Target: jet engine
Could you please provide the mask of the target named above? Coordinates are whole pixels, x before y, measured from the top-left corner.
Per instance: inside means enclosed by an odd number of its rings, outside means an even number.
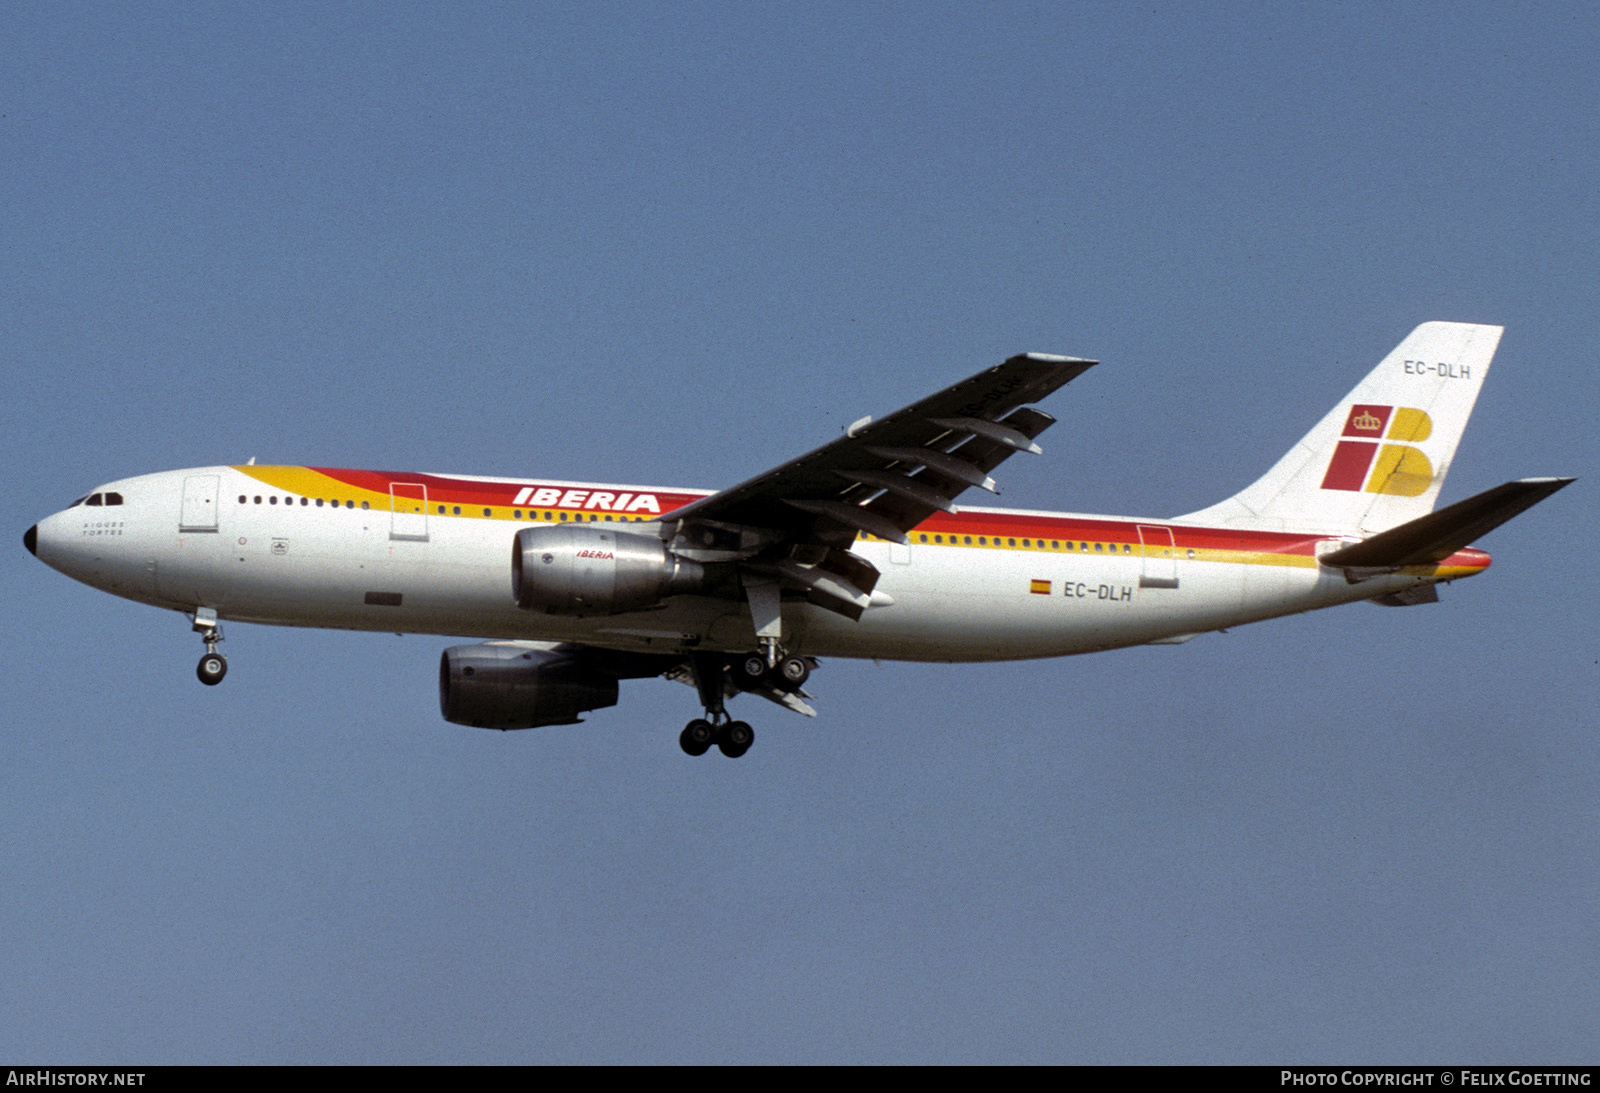
[[[702,565],[676,556],[656,536],[621,531],[604,525],[574,524],[525,528],[516,534],[512,558],[512,590],[519,607],[557,615],[610,615],[651,607],[670,595],[694,591],[706,578]]]
[[[453,723],[485,728],[516,729],[580,723],[580,713],[617,704],[619,677],[590,667],[571,654],[514,643],[491,642],[445,649],[440,663],[440,704],[444,719]]]

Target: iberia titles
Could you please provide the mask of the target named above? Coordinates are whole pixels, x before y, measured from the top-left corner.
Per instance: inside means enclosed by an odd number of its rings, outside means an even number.
[[[546,487],[524,486],[510,503],[515,506],[549,507],[567,509],[588,509],[617,512],[646,512],[659,515],[662,510],[656,495],[652,493],[613,492],[582,489],[561,489]]]

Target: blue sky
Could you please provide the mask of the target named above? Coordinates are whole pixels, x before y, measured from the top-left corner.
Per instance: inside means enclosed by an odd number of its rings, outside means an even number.
[[[1599,1036],[1596,590],[1581,571],[1595,537],[1598,18],[1583,4],[1122,5],[45,5],[12,9],[0,40],[0,353],[7,523],[15,533],[112,477],[242,460],[704,486],[729,485],[1018,351],[1064,352],[1105,362],[1050,400],[1046,455],[1004,466],[1005,504],[1162,517],[1200,508],[1251,482],[1419,321],[1499,322],[1508,329],[1441,500],[1526,475],[1577,474],[1583,481],[1484,539],[1496,566],[1425,608],[1349,607],[1162,647],[1001,667],[827,662],[814,678],[821,719],[744,707],[760,738],[744,760],[684,758],[674,737],[695,706],[687,688],[639,681],[581,728],[486,734],[441,722],[434,692],[439,639],[229,627],[230,678],[212,691],[192,678],[199,644],[181,619],[76,586],[15,548],[7,554],[0,780],[0,1059],[35,1062],[896,1061],[1591,1062]]]

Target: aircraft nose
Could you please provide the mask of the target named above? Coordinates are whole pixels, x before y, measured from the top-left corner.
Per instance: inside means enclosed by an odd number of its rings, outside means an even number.
[[[37,556],[37,547],[38,529],[37,524],[30,527],[25,533],[23,539],[25,546],[32,555]]]

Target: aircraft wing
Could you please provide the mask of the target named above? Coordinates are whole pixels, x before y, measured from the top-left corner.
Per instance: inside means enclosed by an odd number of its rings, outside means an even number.
[[[1043,354],[1021,354],[877,421],[865,419],[850,428],[845,436],[759,476],[669,513],[663,520],[674,553],[701,562],[737,562],[755,613],[760,610],[753,587],[776,581],[784,589],[804,592],[813,603],[856,619],[868,604],[878,572],[848,548],[861,532],[904,544],[907,532],[937,510],[954,511],[953,500],[972,485],[998,492],[989,473],[1016,451],[1040,452],[1034,441],[1055,419],[1030,406],[1093,366],[1095,361]]]

